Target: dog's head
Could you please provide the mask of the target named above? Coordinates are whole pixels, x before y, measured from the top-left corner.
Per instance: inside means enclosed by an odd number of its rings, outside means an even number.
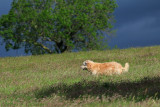
[[[87,61],[84,61],[82,66],[81,67],[83,70],[87,70],[88,66],[89,63],[93,63],[93,61],[89,60],[85,60]]]

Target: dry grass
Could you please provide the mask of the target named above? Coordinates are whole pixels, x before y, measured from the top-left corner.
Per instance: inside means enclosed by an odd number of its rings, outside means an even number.
[[[16,57],[0,58],[0,106],[44,106],[48,107],[57,106],[109,106],[113,107],[126,106],[144,106],[148,107],[153,106],[160,106],[160,66],[160,46],[153,46],[155,47],[135,48],[125,49],[121,50],[117,49],[116,50],[100,51],[83,52],[75,53],[70,53],[47,55],[38,56]],[[91,75],[89,72],[80,70],[80,66],[83,61],[89,59],[98,62],[115,61],[120,62],[124,66],[125,62],[130,62],[130,68],[129,72],[121,75],[109,76],[102,76],[96,77]]]

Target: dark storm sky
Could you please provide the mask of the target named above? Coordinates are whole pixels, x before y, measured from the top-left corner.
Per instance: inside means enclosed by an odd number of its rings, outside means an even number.
[[[145,46],[160,45],[160,0],[117,0],[117,2],[119,6],[116,10],[115,13],[115,17],[116,21],[115,25],[115,29],[117,29],[117,33],[115,38],[114,36],[110,41],[109,45],[112,46],[116,45],[120,48],[137,47],[141,46]]]
[[[114,27],[117,31],[116,36],[111,38],[109,41],[109,46],[113,47],[116,45],[120,48],[127,48],[132,47],[147,46],[160,45],[160,0],[117,0],[118,6],[114,14],[115,14],[116,23],[114,25],[116,26]],[[12,50],[8,52],[6,52],[4,46],[0,46],[0,57],[9,56],[19,56],[24,55],[23,50],[24,49],[13,51],[15,50]],[[4,14],[7,14],[10,8],[10,4],[12,0],[0,0],[0,16]]]

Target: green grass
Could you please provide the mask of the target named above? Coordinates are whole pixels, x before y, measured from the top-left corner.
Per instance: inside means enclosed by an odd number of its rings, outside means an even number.
[[[61,54],[43,55],[37,56],[15,57],[0,58],[0,106],[4,107],[9,106],[19,106],[23,107],[30,106],[43,106],[47,107],[58,106],[91,106],[95,107],[100,106],[119,107],[130,106],[143,106],[147,107],[154,106],[160,107],[160,46],[153,46],[155,47],[136,48],[108,50],[106,51],[92,51],[88,52],[68,53]],[[82,71],[80,67],[83,61],[89,59],[98,62],[103,62],[116,61],[120,63],[124,66],[125,62],[129,62],[130,66],[129,72],[121,75],[107,76],[98,76],[100,77],[92,76],[88,71]]]

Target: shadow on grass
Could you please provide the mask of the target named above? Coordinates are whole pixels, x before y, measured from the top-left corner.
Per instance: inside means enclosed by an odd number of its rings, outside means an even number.
[[[145,78],[140,81],[134,82],[127,82],[115,83],[109,82],[91,81],[85,81],[85,80],[74,84],[72,85],[67,85],[62,83],[60,84],[56,84],[52,86],[41,88],[43,89],[37,90],[35,91],[35,95],[37,99],[49,97],[53,94],[57,94],[56,95],[65,97],[67,99],[75,99],[83,97],[84,95],[96,97],[102,98],[102,96],[110,97],[114,97],[118,95],[120,98],[128,98],[126,99],[131,100],[134,98],[135,101],[141,101],[147,99],[147,98],[158,99],[160,98],[160,77],[157,77],[153,78]]]

